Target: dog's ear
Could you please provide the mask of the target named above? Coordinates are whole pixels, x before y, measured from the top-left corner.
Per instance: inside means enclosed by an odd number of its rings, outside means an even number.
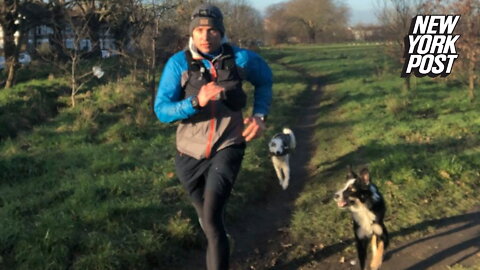
[[[360,177],[363,183],[363,184],[368,185],[370,184],[370,177],[369,170],[367,168],[363,168],[365,169],[362,169],[360,173]]]
[[[358,178],[357,177],[357,175],[353,172],[352,167],[353,166],[349,165],[347,167],[348,172],[347,173],[347,180],[350,179]]]

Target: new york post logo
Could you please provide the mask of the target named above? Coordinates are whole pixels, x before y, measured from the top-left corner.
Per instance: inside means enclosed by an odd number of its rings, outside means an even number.
[[[454,30],[460,18],[460,15],[418,15],[412,19],[409,35],[405,37],[405,51],[404,55],[405,61],[401,77],[406,77],[413,72],[417,77],[421,77],[425,76],[434,77],[440,76],[445,77],[451,73],[454,63],[458,56],[455,44],[461,35],[453,35]]]

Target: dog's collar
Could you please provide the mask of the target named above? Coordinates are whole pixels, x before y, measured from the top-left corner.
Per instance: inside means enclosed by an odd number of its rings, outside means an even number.
[[[285,156],[290,153],[288,152],[286,152],[282,154],[276,154],[270,153],[270,156],[277,156],[275,157]]]
[[[289,147],[287,146],[286,146],[282,148],[284,149],[283,150],[281,154],[277,154],[273,153],[270,152],[270,156],[284,156],[290,153],[291,152]]]

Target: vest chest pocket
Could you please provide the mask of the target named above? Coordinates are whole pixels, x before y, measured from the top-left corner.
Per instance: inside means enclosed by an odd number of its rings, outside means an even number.
[[[185,92],[185,97],[194,96],[192,95],[197,95],[202,86],[208,83],[208,81],[205,77],[205,75],[203,75],[199,72],[191,72],[190,74],[184,90]]]
[[[217,70],[217,80],[218,82],[231,81],[239,81],[240,79],[236,76],[235,72],[231,70],[230,70],[221,69]]]

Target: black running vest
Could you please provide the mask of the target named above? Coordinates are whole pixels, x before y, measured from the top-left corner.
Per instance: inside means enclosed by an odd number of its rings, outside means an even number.
[[[230,110],[234,111],[238,111],[244,108],[246,104],[247,97],[242,88],[242,80],[236,67],[235,58],[232,47],[227,44],[222,44],[223,54],[212,63],[216,70],[217,76],[215,80],[217,84],[225,88],[225,91],[221,93],[221,99]],[[190,50],[187,49],[185,52],[188,64],[188,77],[183,89],[184,91],[184,98],[197,95],[202,86],[213,80],[212,76],[201,60],[197,60],[193,59]]]

